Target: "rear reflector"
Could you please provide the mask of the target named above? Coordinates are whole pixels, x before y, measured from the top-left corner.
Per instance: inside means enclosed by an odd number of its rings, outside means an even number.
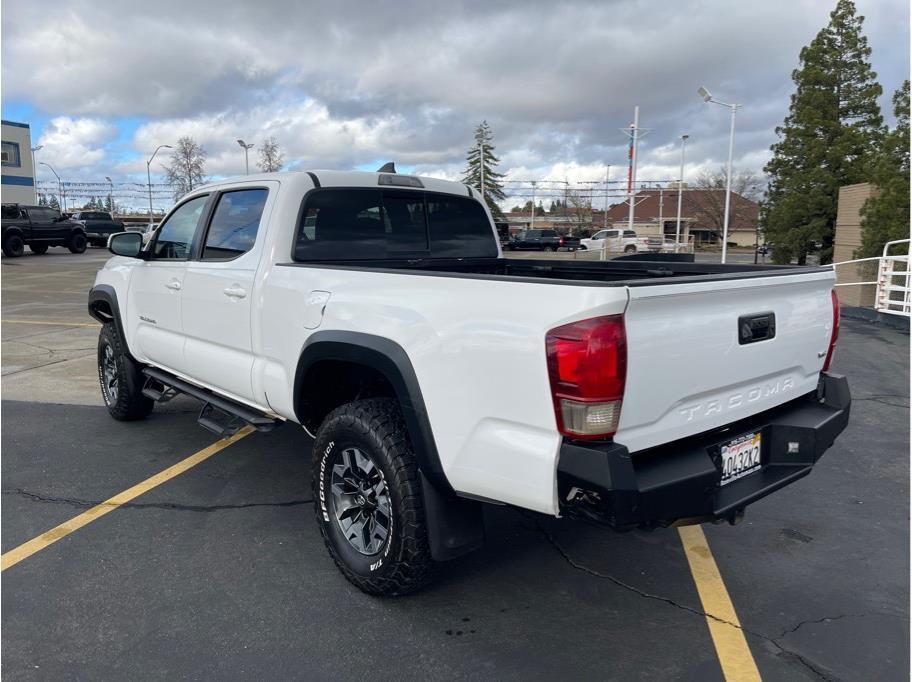
[[[626,378],[626,336],[623,315],[616,315],[589,319],[552,329],[546,336],[546,350],[551,388],[559,432],[569,437],[587,440],[610,438],[617,430]]]
[[[838,299],[835,288],[831,292],[833,323],[831,338],[822,371],[828,371],[832,361],[838,337],[840,321],[840,311]]]

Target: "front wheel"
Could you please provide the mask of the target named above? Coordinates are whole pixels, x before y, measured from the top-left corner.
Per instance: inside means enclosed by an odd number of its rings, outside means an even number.
[[[3,253],[8,257],[19,257],[23,255],[25,245],[22,237],[16,234],[8,235],[3,241],[2,246]]]
[[[630,254],[631,253],[635,253],[638,251],[637,250],[636,246],[630,245],[629,245],[624,248],[624,253]]]
[[[316,519],[330,556],[346,578],[364,592],[374,595],[395,595],[413,592],[428,583],[434,567],[427,531],[419,471],[398,403],[391,399],[367,399],[346,404],[329,413],[318,430],[313,448],[312,484]]]
[[[85,252],[87,247],[87,239],[85,235],[81,233],[76,233],[71,236],[68,244],[68,248],[71,253],[77,254],[81,254]]]
[[[98,374],[103,400],[111,416],[116,420],[123,421],[142,419],[152,412],[155,403],[142,394],[143,376],[140,368],[126,353],[120,337],[112,323],[103,324],[99,337],[97,354]]]

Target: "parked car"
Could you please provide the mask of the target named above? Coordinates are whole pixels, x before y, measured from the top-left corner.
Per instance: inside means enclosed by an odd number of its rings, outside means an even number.
[[[611,253],[635,253],[643,251],[662,251],[664,244],[664,240],[661,236],[649,237],[639,237],[635,231],[611,228],[598,231],[589,238],[580,240],[580,248],[587,250],[599,250],[604,249]]]
[[[315,435],[311,473],[315,519],[331,557],[347,579],[369,594],[404,594],[427,583],[435,564],[480,547],[484,540],[482,504],[502,504],[552,516],[576,516],[617,530],[740,520],[747,506],[805,476],[847,425],[851,399],[846,379],[829,372],[837,337],[839,311],[832,268],[679,262],[565,260],[558,262],[503,258],[495,229],[481,202],[457,182],[384,173],[317,171],[264,176],[254,184],[229,179],[195,189],[167,214],[146,248],[139,233],[116,234],[108,245],[114,255],[98,273],[88,299],[89,313],[101,323],[97,359],[102,399],[113,419],[140,419],[177,392],[203,401],[198,423],[224,437],[245,426],[266,432],[287,421]]]
[[[512,238],[508,245],[508,250],[533,250],[550,252],[565,249],[574,251],[579,248],[580,238],[563,235],[552,229],[530,229],[519,233]]]
[[[115,233],[125,231],[123,222],[115,219],[111,213],[105,211],[91,210],[80,210],[73,214],[72,219],[82,224],[85,228],[88,241],[91,246],[102,247],[107,245],[108,237]]]
[[[18,257],[23,255],[26,244],[34,254],[45,254],[49,247],[62,246],[67,247],[74,255],[86,252],[87,238],[83,226],[79,223],[65,218],[58,210],[43,206],[32,206],[6,202],[2,206],[2,251],[8,257]]]

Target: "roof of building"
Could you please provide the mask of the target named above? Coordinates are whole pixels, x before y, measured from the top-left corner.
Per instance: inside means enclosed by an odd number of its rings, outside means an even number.
[[[710,227],[713,221],[709,216],[721,214],[721,208],[724,204],[725,190],[684,188],[682,199],[682,217],[690,221],[699,227]],[[678,192],[677,187],[663,190],[655,189],[642,190],[636,194],[635,222],[658,220],[659,214],[660,194],[663,201],[662,220],[672,220],[676,216]],[[743,230],[756,230],[759,214],[759,207],[758,203],[733,191],[731,195],[731,212],[730,229]],[[621,221],[627,218],[630,205],[625,201],[608,207],[608,221]]]

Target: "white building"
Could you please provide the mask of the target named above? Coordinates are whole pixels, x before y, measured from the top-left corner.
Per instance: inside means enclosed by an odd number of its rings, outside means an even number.
[[[35,185],[35,172],[31,147],[30,128],[28,124],[3,120],[2,125],[2,187],[0,194],[3,202],[12,202],[26,204],[35,204],[37,200]]]

